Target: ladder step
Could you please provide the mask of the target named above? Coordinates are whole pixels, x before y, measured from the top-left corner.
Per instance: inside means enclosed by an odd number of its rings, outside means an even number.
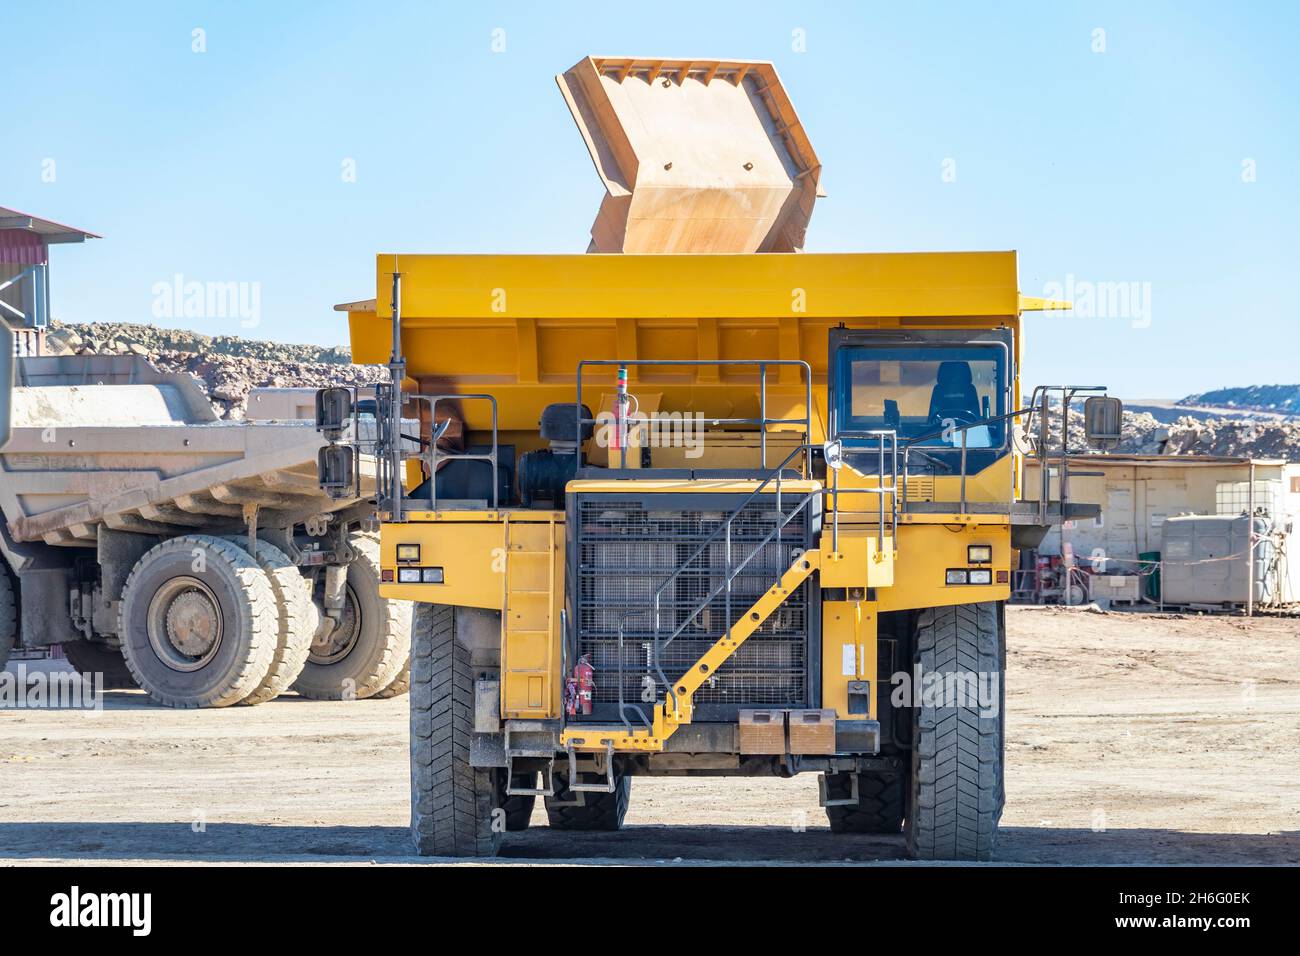
[[[614,748],[611,740],[607,745],[605,760],[605,779],[597,783],[591,784],[581,782],[579,778],[576,749],[571,743],[567,749],[569,767],[568,788],[572,793],[599,792],[612,793],[616,790],[614,774]]]

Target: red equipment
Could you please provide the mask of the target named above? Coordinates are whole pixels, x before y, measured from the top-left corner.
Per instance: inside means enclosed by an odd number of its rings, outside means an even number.
[[[574,666],[573,675],[566,680],[565,697],[565,712],[570,716],[591,714],[595,687],[594,670],[588,655],[582,655]]]

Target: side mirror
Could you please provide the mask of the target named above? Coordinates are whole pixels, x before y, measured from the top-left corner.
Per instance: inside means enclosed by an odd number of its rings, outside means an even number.
[[[344,430],[352,419],[352,398],[351,389],[344,387],[332,387],[317,390],[315,398],[315,422],[317,431],[322,432],[328,441],[338,441],[342,436]]]
[[[1091,447],[1103,449],[1114,447],[1122,438],[1122,420],[1123,410],[1121,400],[1110,396],[1093,396],[1086,399],[1084,405],[1085,440]]]
[[[348,499],[355,495],[355,451],[353,447],[346,445],[331,444],[320,447],[318,454],[318,477],[320,486],[327,496],[336,500]]]
[[[827,467],[831,469],[839,469],[843,464],[843,447],[840,439],[823,444],[823,454]]]

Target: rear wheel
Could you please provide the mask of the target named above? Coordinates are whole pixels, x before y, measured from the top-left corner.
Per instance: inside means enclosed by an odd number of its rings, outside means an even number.
[[[379,699],[386,699],[406,695],[409,691],[410,681],[409,657],[407,663],[399,673],[396,679],[386,687],[372,695]]]
[[[64,656],[80,675],[102,674],[103,688],[109,690],[134,689],[139,686],[130,671],[120,650],[103,643],[84,639],[66,642],[61,645]]]
[[[312,644],[307,662],[292,687],[304,696],[320,700],[364,699],[374,696],[396,682],[410,658],[412,602],[389,600],[380,595],[380,565],[378,541],[372,536],[357,533],[351,536],[348,543],[355,553],[354,561],[348,566],[345,602],[338,623],[327,632],[323,631]],[[318,582],[317,591],[323,593],[323,582]]]
[[[1001,609],[995,602],[922,610],[917,623],[914,664],[934,677],[934,687],[966,687],[965,700],[941,700],[946,706],[913,706],[913,740],[910,811],[906,828],[908,852],[913,858],[937,860],[989,860],[993,854],[1003,799],[1003,686],[1005,647],[1000,622]],[[986,697],[989,690],[997,695],[997,700],[970,700],[972,687]],[[988,686],[996,678],[997,687]]]
[[[301,574],[296,565],[281,549],[259,539],[255,559],[269,579],[277,605],[278,639],[270,670],[256,689],[239,703],[251,705],[270,700],[289,689],[301,672],[306,663],[318,622],[317,610],[312,599],[310,582]],[[228,540],[244,550],[248,551],[248,538],[235,535]]]
[[[5,667],[11,651],[16,644],[20,633],[20,615],[19,592],[17,579],[4,559],[0,557],[0,670]]]
[[[630,799],[631,776],[616,772],[614,780],[615,788],[613,792],[593,791],[573,791],[569,789],[567,775],[555,774],[555,796],[544,798],[550,827],[554,829],[577,831],[613,831],[622,829]],[[584,772],[579,774],[579,781],[585,784],[599,783],[604,779],[602,775]]]
[[[455,608],[421,603],[415,606],[411,663],[410,741],[411,767],[411,828],[417,854],[431,856],[486,857],[496,855],[506,821],[500,810],[504,796],[503,770],[471,767],[469,755],[473,724],[475,675],[469,649],[456,639]]]
[[[260,685],[270,669],[277,645],[279,613],[269,578],[248,553],[227,540],[207,535],[188,535],[167,540],[147,552],[134,567],[124,587],[119,628],[124,659],[138,685],[160,703],[175,707],[222,707],[242,701]]]
[[[825,807],[832,833],[849,833],[895,834],[901,831],[904,819],[904,793],[906,782],[903,774],[847,773],[826,774],[827,796],[835,800],[848,799],[853,795],[853,777],[857,778],[857,804],[832,805]]]
[[[536,802],[536,794],[523,794],[519,795],[505,795],[502,806],[505,812],[505,824],[507,832],[518,832],[528,829]],[[536,788],[538,783],[538,773],[518,773],[514,775],[513,782],[516,787]]]

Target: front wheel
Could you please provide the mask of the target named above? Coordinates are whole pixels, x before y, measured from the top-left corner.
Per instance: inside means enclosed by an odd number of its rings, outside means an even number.
[[[428,856],[485,857],[495,856],[505,827],[503,770],[470,766],[469,753],[473,730],[475,677],[469,649],[456,638],[456,608],[422,603],[416,605],[412,630],[410,726],[411,830],[417,854]]]
[[[1003,687],[1005,652],[1000,606],[993,602],[926,609],[918,615],[913,671],[932,676],[933,695],[925,695],[913,705],[913,741],[910,810],[905,828],[908,853],[915,859],[984,861],[993,857],[1003,800]]]
[[[119,629],[123,657],[136,682],[158,702],[173,707],[224,707],[243,700],[259,686],[271,668],[278,641],[278,610],[270,580],[251,555],[228,540],[202,534],[177,537],[157,545],[140,558],[128,577],[122,596]]]

